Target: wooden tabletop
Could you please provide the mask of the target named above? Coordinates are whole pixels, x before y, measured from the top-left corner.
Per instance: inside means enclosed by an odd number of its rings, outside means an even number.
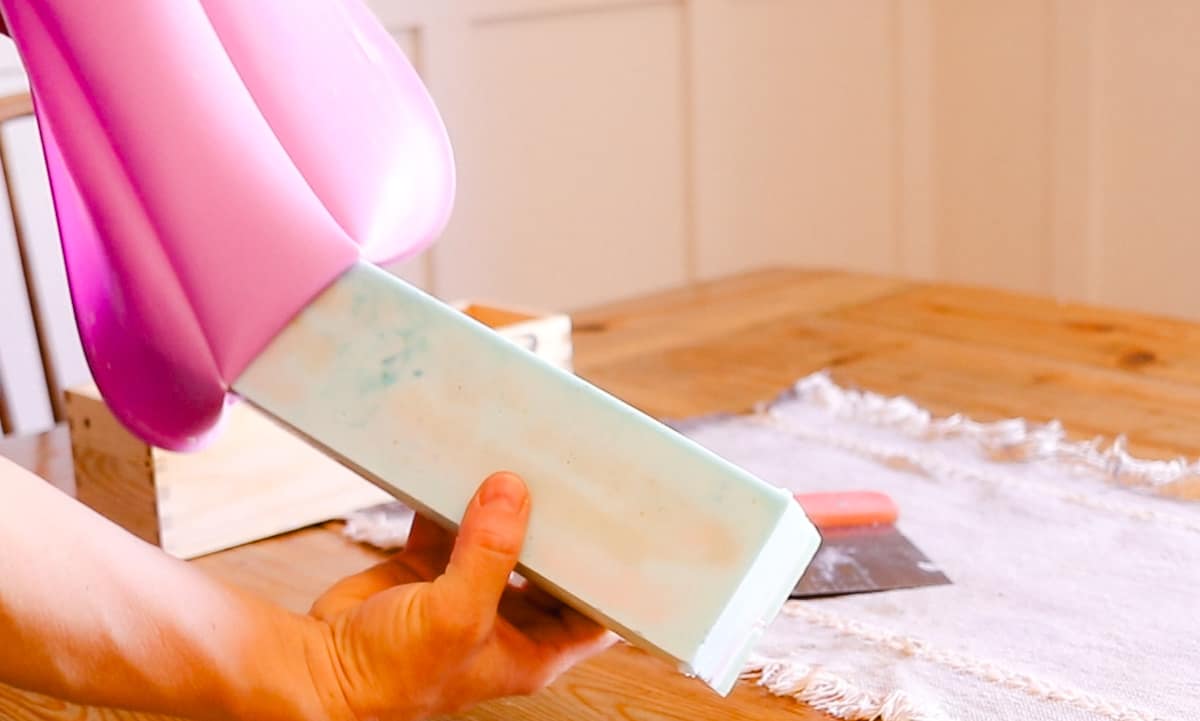
[[[675,418],[718,411],[745,411],[809,373],[828,368],[839,383],[908,396],[937,413],[964,412],[981,420],[1018,416],[1041,420],[1060,418],[1076,437],[1128,435],[1133,451],[1151,457],[1200,456],[1200,325],[993,291],[829,272],[768,270],[615,304],[575,315],[576,368],[582,376],[656,416]],[[572,671],[548,690],[532,698],[497,701],[455,718],[464,721],[569,719],[573,721],[720,719],[755,721],[822,719],[826,716],[743,683],[725,700],[637,650],[620,647]],[[375,562],[378,554],[342,539],[335,524],[326,524],[194,560],[205,571],[301,611],[331,582]],[[0,443],[1,452],[66,488],[71,487],[69,448],[63,433]],[[83,709],[0,687],[0,717],[21,721],[79,718]],[[1173,487],[1178,496],[1200,500],[1200,483]],[[147,719],[151,717],[94,711],[94,718]]]

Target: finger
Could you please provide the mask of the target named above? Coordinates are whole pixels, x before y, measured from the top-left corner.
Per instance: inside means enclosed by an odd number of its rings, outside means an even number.
[[[569,608],[564,603],[527,582],[520,586],[510,586],[503,594],[500,605],[500,613],[507,620],[520,628],[543,622],[546,618],[557,619],[564,609]]]
[[[586,635],[576,635],[568,645],[559,645],[543,662],[541,670],[542,684],[548,684],[573,667],[609,649],[619,639],[616,635],[601,629],[593,629]]]
[[[527,490],[520,478],[510,473],[496,473],[485,481],[467,507],[445,574],[435,581],[433,591],[445,612],[459,619],[462,631],[478,642],[490,632],[500,600],[518,560],[529,516],[530,504]]]
[[[429,580],[437,573],[432,569],[422,568],[414,557],[402,552],[368,569],[340,580],[316,600],[310,610],[310,615],[323,620],[329,620],[374,595],[397,585]]]
[[[568,608],[564,603],[529,584],[519,588],[510,587],[505,593],[501,601],[500,608],[500,615],[519,629],[534,628],[547,623],[561,621],[560,615]]]
[[[605,640],[604,648],[611,644],[616,637],[608,632],[604,627],[570,608],[565,607],[555,615],[546,614],[528,624],[521,629],[530,639],[542,647],[559,650],[575,648],[588,648],[600,641]]]
[[[524,590],[509,587],[503,594],[499,605],[499,615],[518,629],[538,624],[547,612],[539,608],[530,602]]]
[[[492,669],[504,669],[503,677],[494,679],[507,694],[514,695],[535,693],[548,685],[573,666],[601,652],[611,646],[616,637],[601,630],[597,634],[589,624],[586,634],[571,635],[571,643],[548,643],[535,640],[506,624],[499,623],[487,649],[476,658],[476,665],[486,665]]]

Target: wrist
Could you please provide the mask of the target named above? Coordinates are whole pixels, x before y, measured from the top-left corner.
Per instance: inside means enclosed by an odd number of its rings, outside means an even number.
[[[354,721],[338,678],[331,633],[327,625],[313,618],[292,613],[282,613],[273,621],[245,656],[247,660],[231,679],[224,704],[229,718],[241,721]]]

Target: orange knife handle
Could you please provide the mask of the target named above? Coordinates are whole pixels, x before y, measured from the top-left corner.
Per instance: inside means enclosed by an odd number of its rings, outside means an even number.
[[[883,493],[864,491],[850,492],[796,493],[795,497],[817,529],[867,525],[882,525],[894,523],[898,517],[898,507],[890,497]]]

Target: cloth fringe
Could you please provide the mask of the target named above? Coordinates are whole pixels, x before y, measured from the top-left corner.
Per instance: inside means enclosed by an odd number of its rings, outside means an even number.
[[[753,657],[749,661],[742,675],[744,679],[753,681],[776,696],[789,697],[844,721],[943,721],[944,717],[939,711],[921,708],[909,697],[901,691],[894,691],[880,698],[828,671],[791,659],[768,659],[764,657]]]
[[[1108,481],[1131,488],[1158,489],[1171,484],[1200,481],[1200,462],[1181,458],[1169,460],[1150,460],[1135,457],[1128,452],[1126,437],[1120,436],[1109,442],[1102,438],[1085,441],[1069,441],[1063,426],[1057,420],[1039,424],[1016,418],[987,423],[977,422],[960,414],[938,419],[906,397],[887,397],[870,392],[845,389],[833,382],[827,371],[821,371],[797,382],[789,396],[828,410],[836,417],[899,431],[913,438],[935,440],[956,438],[968,440],[993,460],[1008,461],[1051,460],[1080,471],[1098,474]]]
[[[1096,510],[1159,526],[1168,526],[1200,534],[1200,521],[1186,516],[1159,511],[1135,502],[1095,497],[1085,490],[1077,490],[1058,484],[1032,482],[997,467],[982,468],[961,463],[935,452],[924,452],[902,446],[855,438],[824,430],[798,427],[779,414],[770,410],[754,416],[755,420],[798,439],[838,449],[876,462],[889,467],[925,474],[931,477],[1008,486],[1023,486],[1038,493]]]

